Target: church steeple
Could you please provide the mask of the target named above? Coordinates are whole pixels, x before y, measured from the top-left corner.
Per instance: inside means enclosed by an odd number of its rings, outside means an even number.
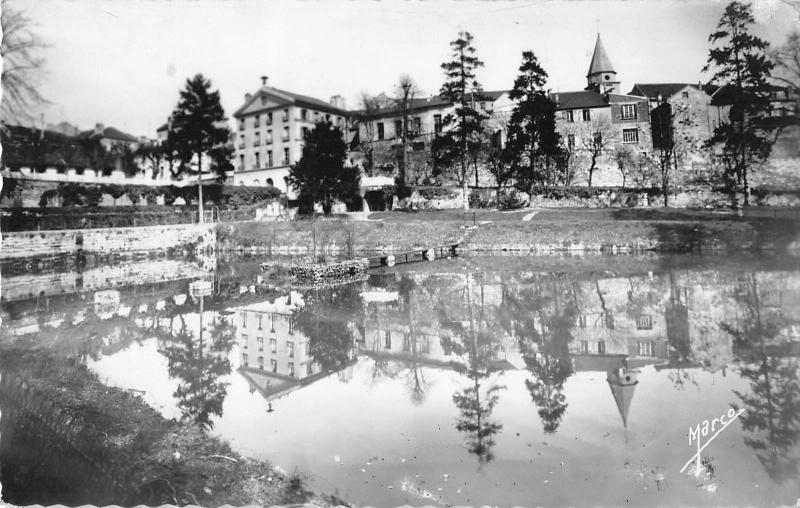
[[[598,32],[594,50],[587,76],[588,85],[586,90],[595,90],[601,93],[619,93],[619,86],[620,82],[617,79],[616,73],[606,52]]]

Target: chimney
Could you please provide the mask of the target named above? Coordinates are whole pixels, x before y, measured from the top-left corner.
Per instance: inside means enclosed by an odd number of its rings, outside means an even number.
[[[245,93],[245,101],[249,101],[251,99],[252,95],[251,93]]]
[[[338,94],[331,97],[329,103],[333,106],[340,109],[345,109],[345,102],[344,98],[340,95],[339,96]]]
[[[263,74],[260,78],[262,83],[262,86],[267,86],[268,80],[268,76],[264,75]]]
[[[94,134],[102,136],[104,133],[104,129],[105,131],[104,125],[101,123],[96,123],[94,130]]]

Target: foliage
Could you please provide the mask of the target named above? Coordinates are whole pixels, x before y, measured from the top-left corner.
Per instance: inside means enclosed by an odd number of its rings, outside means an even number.
[[[800,88],[800,30],[796,29],[789,34],[785,43],[781,46],[773,50],[770,55],[775,64],[776,75],[773,77],[789,85],[795,89],[795,94]]]
[[[205,153],[211,160],[210,167],[220,178],[225,179],[225,171],[229,169],[230,152],[227,146],[231,137],[218,91],[211,91],[211,83],[201,73],[186,81],[185,87],[180,93],[180,99],[171,117],[171,128],[168,134],[168,145],[173,147],[180,161],[179,172],[188,172],[195,158],[198,172],[203,166],[203,157]]]
[[[731,193],[732,205],[736,205],[735,192],[743,192],[745,205],[749,204],[749,189],[748,172],[752,165],[765,161],[769,154],[774,141],[764,127],[762,119],[770,109],[770,86],[768,80],[774,65],[765,54],[768,45],[766,41],[749,33],[749,28],[754,22],[750,4],[743,4],[736,0],[728,3],[715,31],[708,36],[712,45],[704,72],[713,71],[710,83],[723,89],[728,96],[727,101],[729,105],[728,119],[717,127],[708,145],[721,147],[725,168],[725,183]]]
[[[302,156],[299,162],[290,168],[289,181],[290,185],[298,190],[301,211],[307,213],[312,212],[314,203],[321,203],[325,215],[330,215],[335,200],[350,201],[359,195],[360,179],[360,172],[357,167],[345,166],[345,162],[347,146],[343,139],[343,135],[340,129],[330,123],[321,122],[308,134]]]
[[[664,101],[651,111],[651,122],[654,148],[657,154],[657,165],[659,172],[659,180],[665,207],[668,206],[668,199],[671,171],[673,167],[673,157],[675,153],[676,144],[675,127],[675,117],[672,106],[669,102]]]
[[[560,136],[556,130],[555,119],[556,104],[548,97],[544,89],[547,78],[547,74],[532,51],[525,51],[522,55],[522,63],[519,68],[520,72],[509,95],[511,99],[516,101],[509,125],[508,144],[511,155],[510,160],[512,172],[521,191],[528,192],[534,184],[553,183],[555,175],[556,161],[560,152]]]
[[[302,306],[295,309],[292,317],[298,330],[309,338],[309,357],[325,372],[338,371],[344,367],[353,356],[354,338],[348,320],[363,313],[356,283],[318,289],[305,293]]]
[[[480,149],[483,136],[482,121],[487,117],[475,108],[475,102],[484,99],[481,95],[482,89],[475,75],[476,70],[484,65],[475,55],[476,51],[472,44],[473,36],[468,32],[463,31],[458,33],[458,38],[450,43],[452,60],[441,64],[446,79],[440,90],[440,95],[454,106],[454,111],[444,116],[442,126],[443,132],[434,139],[431,146],[435,172],[440,172],[442,166],[447,166],[455,162],[460,164],[459,178],[464,192],[464,208],[468,206],[466,189],[467,185],[467,168],[469,155]]]
[[[401,141],[401,156],[399,162],[399,171],[396,184],[399,190],[403,193],[407,183],[409,140],[420,133],[411,132],[409,125],[409,109],[413,100],[420,91],[416,83],[411,76],[407,74],[403,74],[399,78],[395,88],[395,95],[394,99],[400,114],[400,121],[401,131],[397,136]]]
[[[502,210],[509,210],[523,208],[526,204],[525,200],[522,197],[519,192],[506,190],[501,192],[498,198],[498,208]]]
[[[46,102],[39,91],[38,83],[43,71],[45,60],[39,53],[48,46],[31,30],[32,23],[29,17],[23,12],[9,6],[7,1],[3,0],[0,6],[0,24],[2,28],[2,42],[0,46],[3,61],[2,72],[2,102],[0,106],[0,120],[11,123],[24,123],[33,117],[33,107]]]

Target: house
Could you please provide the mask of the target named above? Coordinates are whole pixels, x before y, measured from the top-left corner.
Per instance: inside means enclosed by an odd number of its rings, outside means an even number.
[[[552,93],[551,98],[556,104],[556,128],[565,139],[567,146],[574,149],[577,155],[586,154],[587,148],[596,139],[602,140],[604,145],[603,154],[598,163],[598,172],[593,182],[610,185],[617,184],[621,177],[611,156],[616,149],[626,148],[635,153],[646,153],[652,150],[648,99],[638,96],[620,94],[620,82],[598,34],[593,54],[587,75],[587,85],[584,90]]]
[[[99,140],[102,145],[105,149],[109,150],[115,147],[126,147],[135,150],[143,140],[113,127],[106,127],[101,123],[97,123],[94,129],[81,132],[79,136],[85,138]]]
[[[364,165],[372,175],[396,176],[402,156],[402,121],[404,114],[408,116],[408,141],[409,151],[406,179],[408,184],[420,184],[432,173],[431,145],[435,137],[443,131],[446,116],[454,111],[455,105],[444,97],[438,95],[411,99],[405,112],[396,101],[381,93],[376,100],[378,107],[368,111],[354,111],[353,140],[351,148],[362,153],[364,158],[372,157],[372,161],[364,161]],[[487,127],[497,136],[498,142],[505,134],[504,124],[513,108],[513,102],[508,99],[508,91],[485,91],[475,97],[475,108],[488,116]],[[487,181],[486,185],[494,185],[493,181]]]
[[[233,115],[237,122],[234,161],[234,185],[262,186],[273,185],[293,198],[295,193],[288,187],[289,167],[301,159],[306,134],[319,122],[329,122],[347,132],[348,113],[345,109],[343,97],[337,95],[332,97],[330,102],[268,86],[266,76],[262,76],[262,86],[253,93],[245,94],[244,103]]]

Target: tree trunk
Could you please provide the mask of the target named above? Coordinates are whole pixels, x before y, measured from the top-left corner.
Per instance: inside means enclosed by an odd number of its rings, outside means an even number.
[[[198,201],[199,221],[200,225],[204,223],[204,216],[202,180],[202,152],[198,151],[197,156],[198,154]]]

